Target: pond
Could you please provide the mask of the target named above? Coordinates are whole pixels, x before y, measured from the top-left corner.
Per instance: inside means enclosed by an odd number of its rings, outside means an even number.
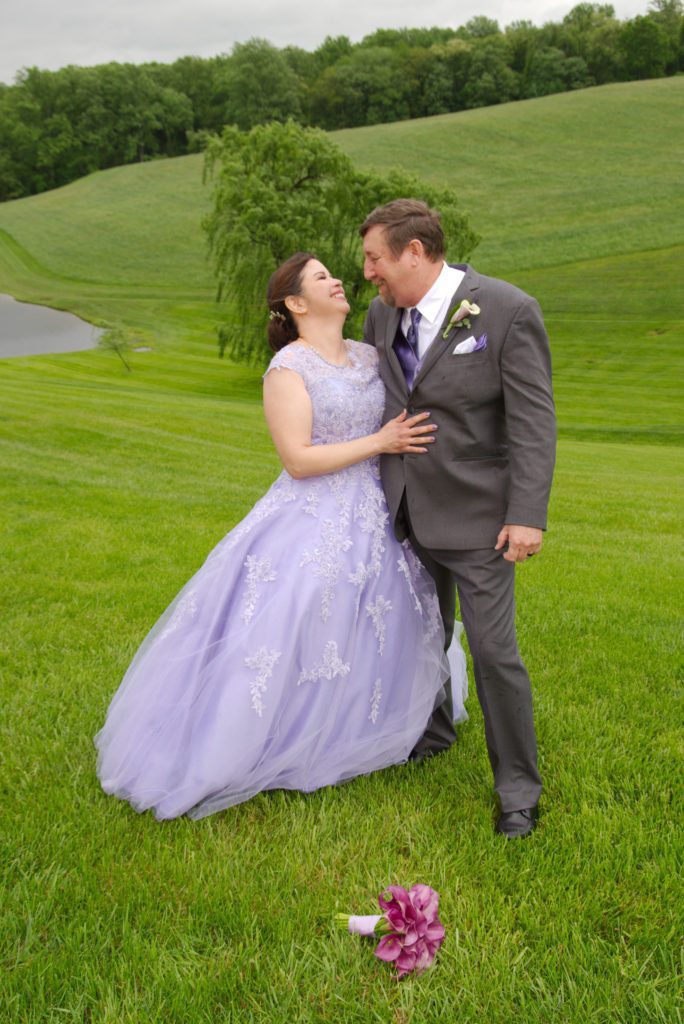
[[[20,302],[8,295],[0,294],[0,358],[61,353],[85,350],[95,347],[103,331],[72,314],[47,307]]]

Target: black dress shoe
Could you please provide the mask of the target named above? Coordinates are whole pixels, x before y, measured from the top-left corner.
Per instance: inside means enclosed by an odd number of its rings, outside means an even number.
[[[450,749],[451,743],[447,743],[436,741],[430,741],[423,737],[413,749],[409,755],[408,760],[414,762],[421,762],[443,753]]]
[[[504,835],[508,838],[523,838],[531,834],[537,823],[537,806],[531,808],[508,812],[502,812],[499,817],[495,827],[495,832]]]

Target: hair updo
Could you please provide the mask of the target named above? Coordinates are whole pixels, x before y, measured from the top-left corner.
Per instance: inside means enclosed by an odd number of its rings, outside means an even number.
[[[307,264],[316,257],[307,252],[297,252],[277,268],[270,278],[267,290],[267,300],[269,311],[268,342],[272,350],[278,351],[299,337],[299,329],[291,312],[284,303],[289,296],[301,295],[301,283],[304,270]]]

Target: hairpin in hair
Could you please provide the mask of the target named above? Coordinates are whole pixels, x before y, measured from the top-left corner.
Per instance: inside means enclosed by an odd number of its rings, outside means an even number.
[[[269,320],[272,321],[277,320],[285,322],[286,318],[284,314],[279,311],[271,310],[269,313]]]

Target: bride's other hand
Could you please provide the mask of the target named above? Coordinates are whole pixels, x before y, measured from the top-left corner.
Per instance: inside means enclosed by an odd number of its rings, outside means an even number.
[[[432,444],[435,440],[433,433],[438,427],[434,424],[424,422],[431,417],[429,412],[423,412],[410,417],[405,409],[398,416],[388,421],[376,435],[380,446],[379,452],[385,454],[425,453],[428,449],[421,445]]]

